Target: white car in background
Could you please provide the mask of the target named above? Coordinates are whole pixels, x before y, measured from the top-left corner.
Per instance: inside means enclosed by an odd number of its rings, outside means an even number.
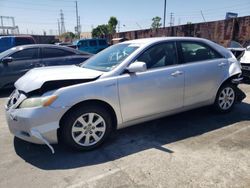
[[[241,66],[242,70],[242,73],[244,77],[250,78],[250,46],[248,46],[245,50],[244,54],[240,59]]]

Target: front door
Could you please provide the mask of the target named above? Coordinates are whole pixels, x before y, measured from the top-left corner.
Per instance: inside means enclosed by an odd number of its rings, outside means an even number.
[[[177,109],[183,107],[184,79],[184,75],[182,70],[181,65],[178,65],[176,52],[175,43],[171,43],[166,43],[158,44],[146,50],[139,57],[136,61],[146,62],[147,67],[147,71],[139,73],[132,74],[128,73],[121,75],[118,79],[118,84],[119,90],[121,111],[124,122],[153,115]]]
[[[28,49],[25,49],[14,53],[8,56],[13,58],[13,61],[8,63],[2,64],[2,71],[0,72],[1,76],[1,82],[2,87],[6,87],[13,86],[13,84],[14,82],[28,71],[33,68],[38,67],[40,64],[40,60],[38,54],[38,48],[32,48]]]

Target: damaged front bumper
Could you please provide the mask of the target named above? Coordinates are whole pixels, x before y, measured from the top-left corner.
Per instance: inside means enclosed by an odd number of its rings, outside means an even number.
[[[59,121],[61,117],[61,113],[62,115],[66,109],[64,108],[54,108],[50,107],[32,108],[28,108],[18,109],[8,108],[6,105],[5,109],[7,122],[11,133],[17,137],[21,139],[32,143],[39,144],[46,144],[51,150],[54,154],[54,150],[51,144],[58,143],[57,132],[58,127],[59,129]]]

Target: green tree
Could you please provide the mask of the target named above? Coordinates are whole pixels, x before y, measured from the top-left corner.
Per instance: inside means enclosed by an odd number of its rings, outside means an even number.
[[[162,25],[160,22],[161,22],[161,18],[157,16],[153,18],[152,17],[152,21],[151,28],[154,29],[160,28]]]
[[[99,25],[95,28],[92,30],[92,37],[99,38],[105,37],[109,34],[114,34],[116,31],[116,27],[118,23],[118,21],[115,16],[114,18],[112,15],[112,18],[111,16],[109,20],[108,23],[109,24],[105,24]]]
[[[118,23],[118,21],[116,17],[112,16],[112,18],[111,16],[108,22],[109,30],[109,34],[113,34],[116,33],[116,27]]]
[[[92,37],[97,38],[107,37],[105,36],[108,35],[109,33],[109,26],[105,24],[101,25],[99,25],[95,28],[92,30]]]

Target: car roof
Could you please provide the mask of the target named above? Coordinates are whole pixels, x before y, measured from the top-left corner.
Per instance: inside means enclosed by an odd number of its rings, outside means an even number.
[[[45,47],[50,48],[65,49],[67,50],[76,51],[72,48],[71,48],[64,46],[57,45],[51,44],[30,44],[28,45],[22,45],[14,47],[15,48],[18,50],[22,48],[22,49],[33,48],[37,47],[38,48],[47,48]]]
[[[72,48],[66,46],[62,46],[53,44],[32,44],[28,45],[22,45],[11,48],[16,51],[23,49],[34,48],[52,48],[65,50],[70,51],[77,54],[83,55],[92,56],[92,54],[87,52],[83,52]]]
[[[193,37],[155,37],[151,38],[148,38],[138,39],[122,42],[125,43],[143,44],[141,45],[146,44],[154,43],[156,42],[167,41],[186,40],[195,41],[199,42],[197,41],[209,42],[209,40],[201,38]]]
[[[32,36],[28,35],[21,35],[15,36],[9,35],[11,36],[0,36],[0,38],[34,38]]]
[[[100,41],[101,40],[106,41],[108,39],[98,38],[92,38],[90,39],[80,39],[77,41],[84,41],[95,40],[99,40]]]

